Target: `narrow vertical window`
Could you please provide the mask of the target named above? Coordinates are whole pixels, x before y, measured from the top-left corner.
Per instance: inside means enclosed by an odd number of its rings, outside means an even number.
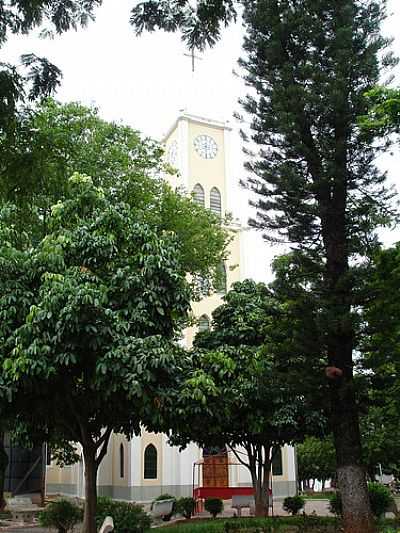
[[[144,454],[144,479],[157,479],[157,451],[154,445],[150,444],[146,447]]]
[[[49,445],[47,443],[46,445],[46,465],[49,466],[51,465],[51,459],[52,461],[51,453],[51,449]]]
[[[208,331],[210,328],[210,324],[209,319],[207,315],[203,315],[199,318],[198,323],[198,328],[199,332]]]
[[[215,187],[214,186],[211,190],[210,195],[210,210],[215,214],[220,217],[221,217],[222,212],[221,201],[221,195],[219,190]]]
[[[218,293],[222,294],[226,294],[227,290],[227,276],[225,263],[221,262],[218,267],[216,271],[215,288]]]
[[[272,471],[273,475],[277,476],[281,476],[283,473],[282,453],[282,449],[280,448],[276,448],[273,450],[272,467]]]
[[[120,477],[123,478],[124,478],[124,447],[122,443],[121,442],[119,451],[120,467]]]
[[[204,207],[205,205],[205,195],[203,187],[200,184],[196,184],[193,190],[193,193],[194,201],[198,204]]]

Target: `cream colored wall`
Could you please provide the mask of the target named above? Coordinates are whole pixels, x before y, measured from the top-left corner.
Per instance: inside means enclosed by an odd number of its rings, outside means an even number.
[[[173,189],[179,188],[184,186],[184,182],[180,174],[180,170],[182,166],[181,162],[182,156],[182,148],[180,145],[178,128],[176,127],[170,134],[168,138],[166,139],[164,144],[165,148],[165,158],[167,158],[169,149],[174,141],[178,143],[178,154],[177,161],[173,168],[176,168],[176,174],[168,174],[165,176],[167,180]]]
[[[78,479],[78,463],[60,468],[55,461],[51,461],[51,464],[47,466],[46,471],[46,482],[50,484],[59,484],[64,483],[69,485],[77,483]],[[78,443],[76,446],[76,452],[81,455],[81,447]]]
[[[61,468],[54,463],[54,464],[47,466],[46,475],[46,479],[47,483],[52,484],[61,484],[59,483],[73,484],[77,482],[77,470],[76,465],[66,466]]]
[[[230,290],[233,283],[240,281],[241,277],[240,264],[240,243],[241,231],[234,231],[232,234],[233,238],[228,247],[228,257],[225,264],[226,265],[227,283],[227,290]],[[213,310],[223,303],[223,294],[213,294],[197,302],[193,302],[192,306],[192,310],[195,317],[198,318],[206,314],[210,320],[211,319]],[[185,337],[187,346],[191,346],[195,335],[197,331],[197,326],[193,326],[185,330]]]
[[[118,434],[114,434],[112,441],[112,448],[111,452],[112,456],[112,475],[111,473],[112,484],[115,486],[122,486],[126,487],[129,486],[131,465],[131,460],[129,451],[130,449],[129,443],[125,436]],[[121,478],[120,473],[120,447],[121,443],[123,445],[124,453],[124,476],[125,477]]]

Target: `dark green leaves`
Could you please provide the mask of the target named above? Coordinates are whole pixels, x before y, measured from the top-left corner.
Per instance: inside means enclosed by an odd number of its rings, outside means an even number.
[[[183,39],[189,49],[204,49],[207,45],[211,46],[219,40],[221,33],[221,29],[232,21],[236,20],[239,3],[231,0],[205,0],[197,3],[196,8],[187,0],[169,0],[157,1],[151,0],[139,3],[131,12],[131,23],[139,35],[144,31],[153,31],[160,29],[169,32],[181,31]]]

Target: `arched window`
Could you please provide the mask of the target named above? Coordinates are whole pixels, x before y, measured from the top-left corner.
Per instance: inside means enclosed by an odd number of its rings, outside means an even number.
[[[227,277],[225,263],[221,262],[218,267],[216,271],[215,288],[218,293],[222,294],[226,294],[227,290]]]
[[[199,332],[208,331],[210,328],[210,322],[208,316],[204,314],[204,315],[201,316],[198,321],[198,328]]]
[[[276,447],[273,451],[272,464],[272,471],[273,475],[278,476],[282,475],[283,473],[282,453],[282,449],[280,448],[276,449]]]
[[[149,444],[146,448],[144,454],[144,479],[157,479],[157,450],[153,444]]]
[[[196,184],[193,190],[194,200],[196,203],[204,207],[205,205],[205,195],[203,187],[199,184]]]
[[[221,210],[222,212],[221,203],[221,195],[219,191],[216,187],[211,188],[210,197],[210,208],[213,213],[220,217],[221,217]]]
[[[122,443],[121,442],[119,451],[120,467],[120,477],[123,478],[124,478],[124,447]]]

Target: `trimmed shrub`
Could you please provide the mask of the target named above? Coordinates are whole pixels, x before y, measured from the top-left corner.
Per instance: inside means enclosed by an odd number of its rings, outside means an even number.
[[[106,516],[110,516],[113,518],[114,526],[114,530],[119,533],[142,533],[150,527],[151,523],[151,518],[139,505],[132,503],[120,501],[115,501],[106,497],[98,497],[97,503],[96,520],[97,529],[100,528]]]
[[[38,516],[40,525],[47,528],[56,528],[59,533],[66,533],[71,530],[72,530],[75,525],[82,521],[83,517],[83,509],[70,501],[65,499],[60,500],[49,503],[44,510],[40,512]]]
[[[190,519],[194,512],[195,504],[195,500],[191,497],[183,497],[179,499],[178,498],[176,505],[176,509],[178,513],[182,514],[185,518]]]
[[[174,500],[171,513],[167,515],[164,515],[162,518],[163,521],[170,521],[173,515],[177,514],[177,510],[176,505],[177,501],[175,497],[167,493],[163,494],[162,494],[153,500],[151,508],[153,508],[153,506],[154,502],[158,501],[167,500]]]
[[[205,510],[209,512],[213,517],[214,518],[223,511],[224,505],[223,507],[223,502],[221,499],[217,498],[207,498],[205,501]]]
[[[392,496],[388,488],[379,483],[368,483],[368,492],[370,503],[372,513],[378,518],[384,514],[389,507],[392,500]],[[338,516],[342,515],[342,502],[340,493],[336,492],[330,499],[329,509],[332,513]]]
[[[368,484],[368,490],[371,509],[374,515],[379,518],[384,514],[389,507],[393,499],[389,489],[383,485],[379,483],[373,482]]]
[[[283,505],[283,509],[294,516],[295,515],[303,508],[305,504],[305,499],[300,496],[296,496],[290,497],[286,497],[284,500]]]

